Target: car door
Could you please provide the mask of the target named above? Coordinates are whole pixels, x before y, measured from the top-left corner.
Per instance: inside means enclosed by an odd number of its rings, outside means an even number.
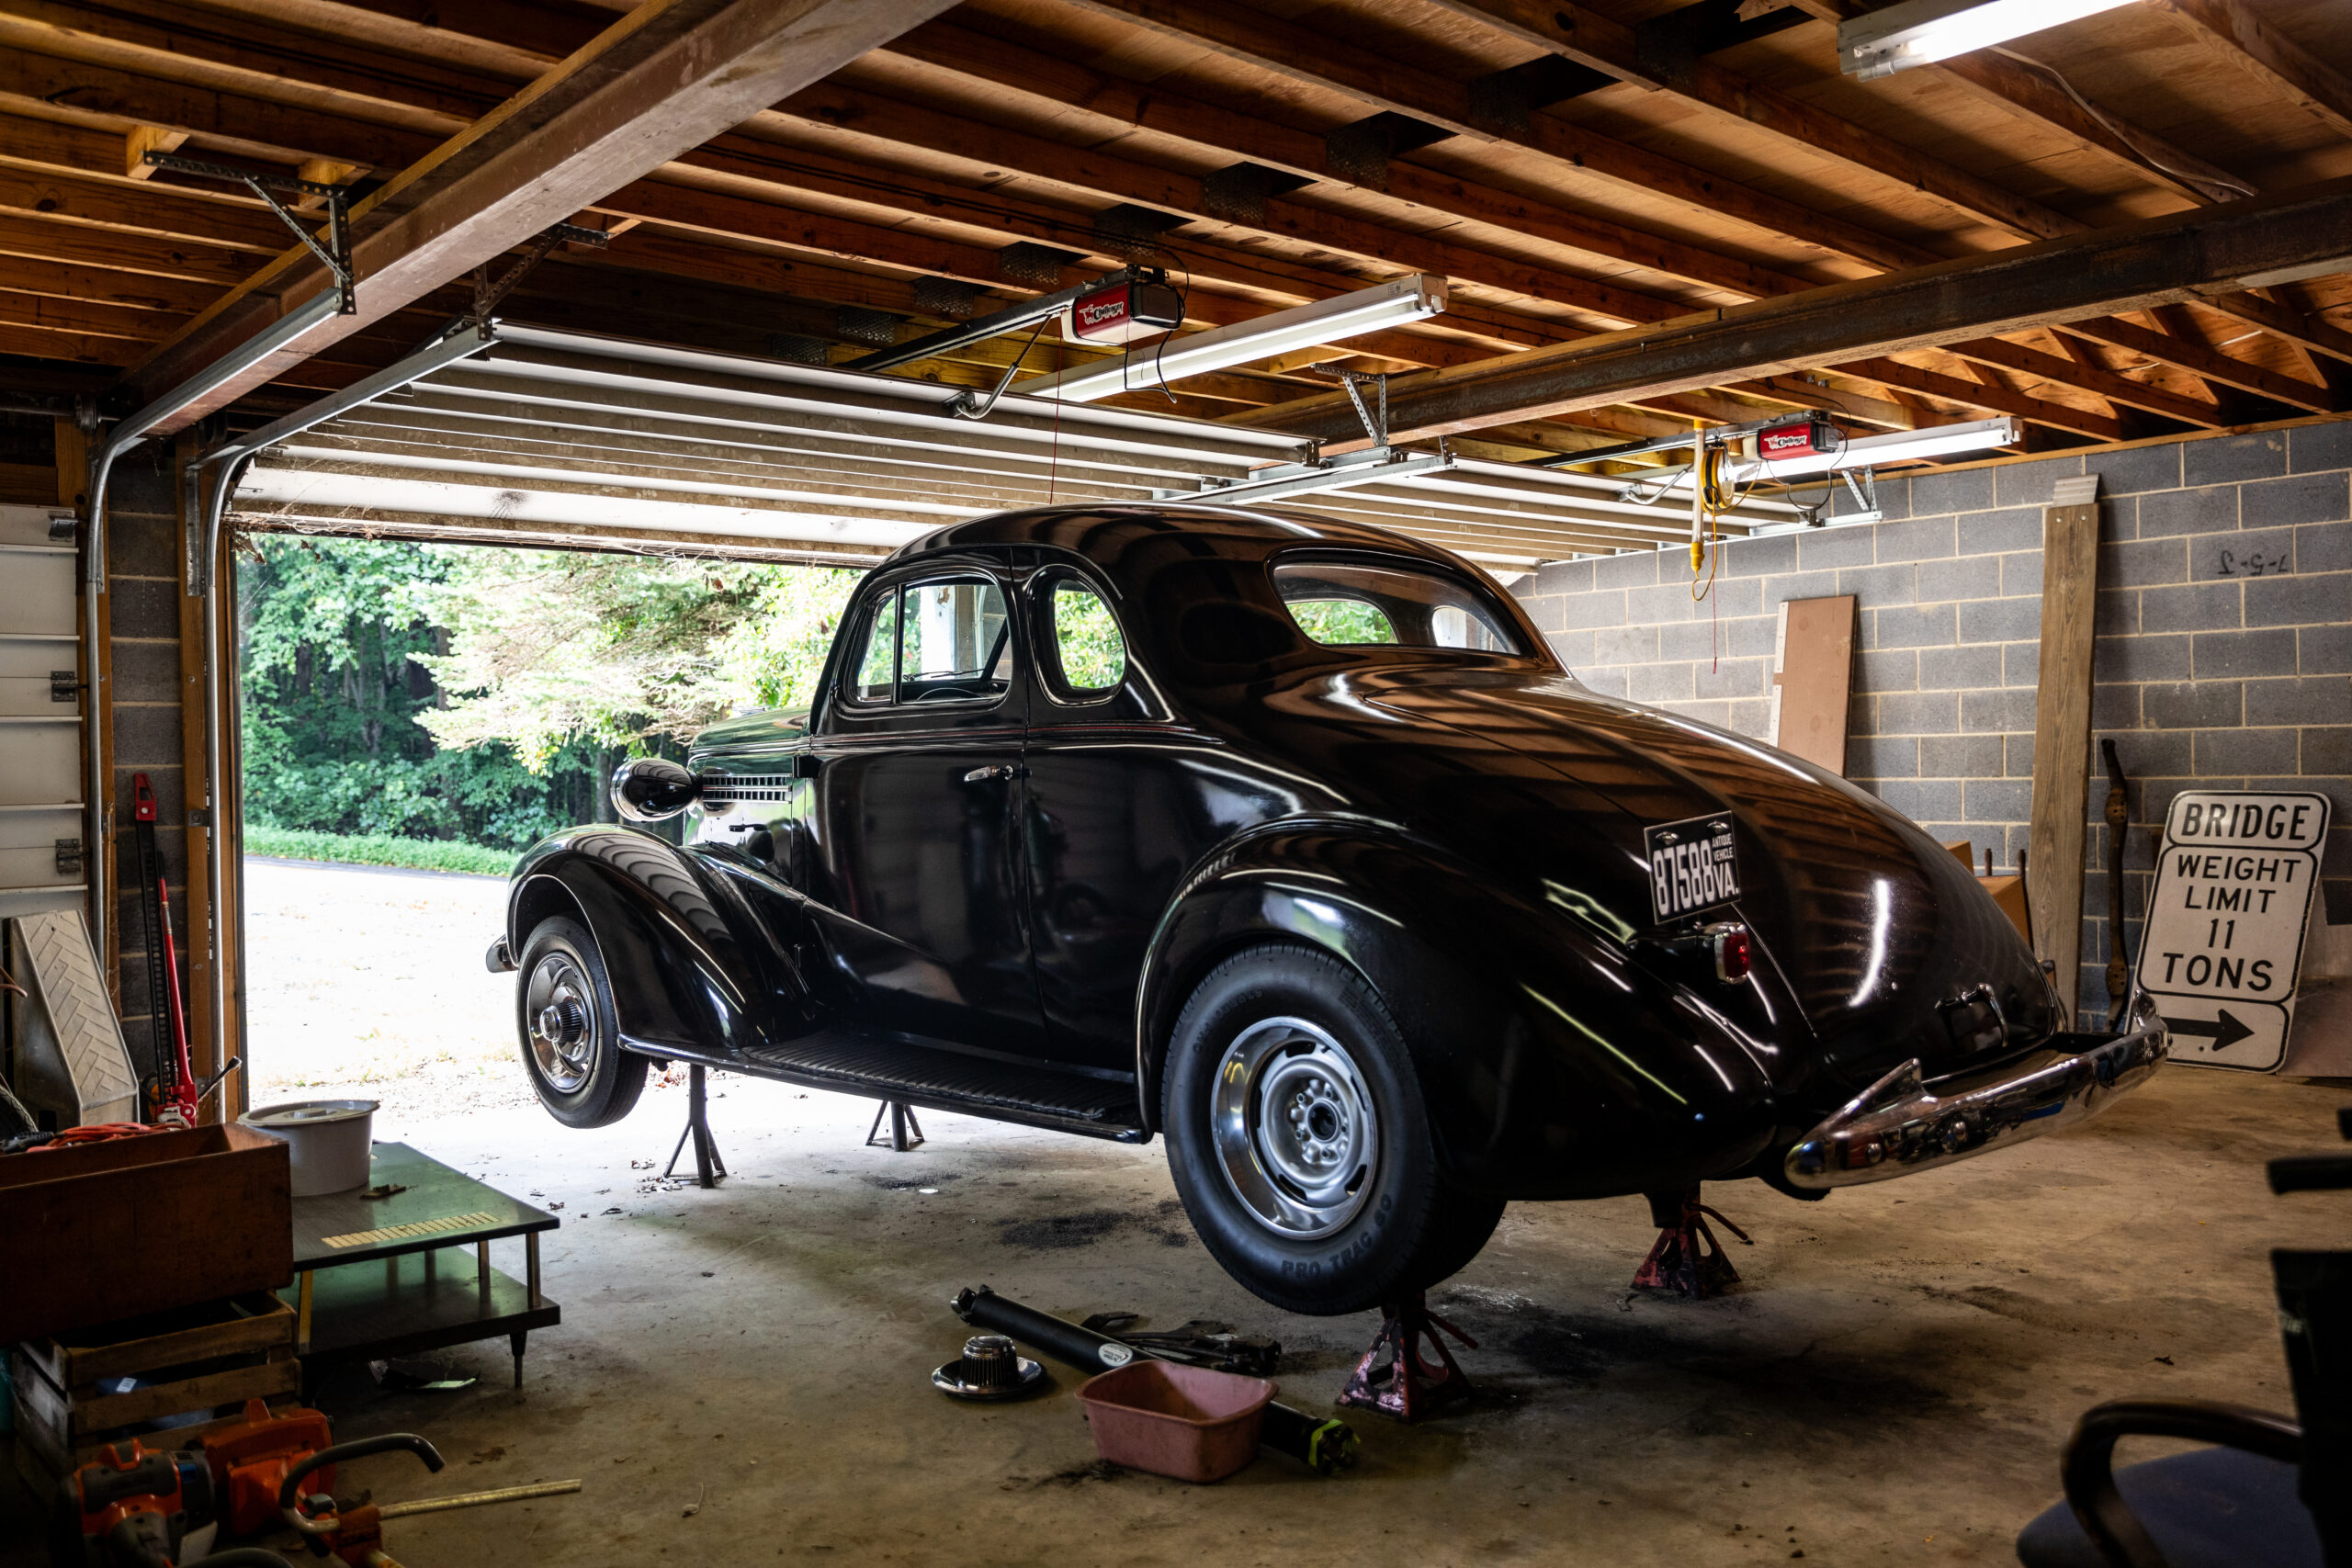
[[[985,565],[931,566],[868,586],[859,598],[812,747],[815,767],[807,883],[838,979],[865,1028],[890,1036],[1038,1056],[1040,1016],[1032,971],[1020,845],[1025,684],[1020,676],[1023,641],[1010,614],[1007,583]]]
[[[1034,649],[1023,843],[1040,1002],[1056,1055],[1069,1064],[1099,1070],[1134,1071],[1136,985],[1152,935],[1185,870],[1226,835],[1275,809],[1210,739],[1172,718],[1125,641],[1111,589],[1071,565],[1043,568],[1026,585],[1024,615]]]

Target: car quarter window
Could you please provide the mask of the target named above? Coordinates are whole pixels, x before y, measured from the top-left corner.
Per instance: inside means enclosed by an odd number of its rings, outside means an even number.
[[[854,703],[867,705],[994,700],[1009,689],[1012,661],[1009,620],[1003,591],[992,579],[960,575],[899,585],[876,602],[847,694]]]
[[[894,590],[877,600],[867,623],[865,638],[852,678],[849,694],[852,701],[862,704],[887,704],[893,699],[897,676],[899,592]]]
[[[1300,629],[1311,639],[1325,646],[1396,646],[1520,654],[1525,651],[1505,618],[1472,588],[1445,572],[1404,560],[1307,558],[1278,560],[1271,570],[1277,590]]]
[[[1057,697],[1085,702],[1114,691],[1125,677],[1127,662],[1125,640],[1114,615],[1091,585],[1075,576],[1062,575],[1052,579],[1046,590],[1046,609],[1051,636],[1050,683]]]

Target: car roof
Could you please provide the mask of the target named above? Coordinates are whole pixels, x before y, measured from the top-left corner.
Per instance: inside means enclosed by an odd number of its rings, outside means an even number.
[[[1448,551],[1387,529],[1283,509],[1198,506],[1075,504],[999,513],[941,527],[897,549],[884,564],[904,564],[930,555],[979,548],[1033,546],[1067,550],[1106,564],[1148,537],[1182,536],[1197,549],[1227,560],[1262,560],[1279,550],[1306,546],[1369,549],[1415,558],[1478,578],[1482,575]]]

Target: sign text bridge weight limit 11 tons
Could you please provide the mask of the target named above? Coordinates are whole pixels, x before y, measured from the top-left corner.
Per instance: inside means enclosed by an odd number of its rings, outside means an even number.
[[[2173,1060],[2259,1071],[2276,1071],[2284,1058],[2310,910],[2330,821],[2330,800],[2319,794],[2192,791],[2176,796],[2168,811],[2138,964],[2138,985],[2153,996],[2173,1036]]]

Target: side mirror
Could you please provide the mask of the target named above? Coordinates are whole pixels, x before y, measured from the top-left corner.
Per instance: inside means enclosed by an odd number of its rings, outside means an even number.
[[[639,823],[658,822],[679,814],[698,798],[702,785],[701,778],[677,762],[659,758],[637,758],[623,763],[614,773],[610,795],[618,815],[625,820]]]

